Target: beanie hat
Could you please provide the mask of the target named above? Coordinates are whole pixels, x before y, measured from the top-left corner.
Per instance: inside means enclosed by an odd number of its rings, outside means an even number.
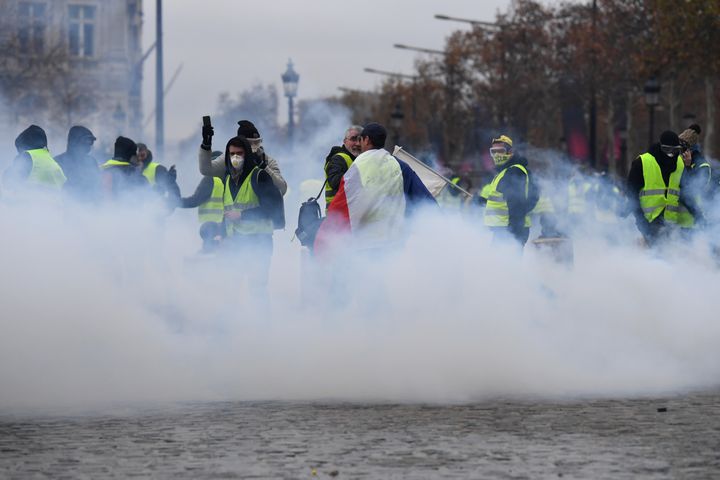
[[[114,146],[114,158],[129,161],[131,157],[137,153],[137,144],[132,140],[123,136],[119,136],[116,140]]]
[[[660,136],[660,144],[670,146],[680,146],[679,136],[674,132],[669,130],[663,132]]]
[[[699,135],[702,131],[699,125],[695,124],[692,124],[685,130],[679,135],[679,138],[691,146],[699,143]]]
[[[491,143],[504,143],[508,145],[510,147],[512,147],[513,143],[512,139],[506,135],[502,135],[497,138],[493,138]]]
[[[47,137],[45,131],[40,127],[36,125],[31,125],[18,135],[18,136],[15,140],[15,145],[18,152],[34,149],[38,149],[47,147]]]
[[[242,136],[249,139],[256,139],[261,137],[257,129],[253,123],[247,120],[240,120],[238,123],[239,127],[237,131],[237,136]]]

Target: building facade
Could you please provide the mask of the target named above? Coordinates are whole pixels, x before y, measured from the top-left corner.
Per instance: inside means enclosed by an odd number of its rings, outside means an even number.
[[[141,95],[143,54],[141,44],[142,20],[142,0],[0,0],[0,89],[1,99],[0,122],[13,131],[33,123],[43,126],[51,137],[57,138],[65,134],[70,126],[82,123],[108,139],[122,133],[136,138],[142,134],[142,108]]]

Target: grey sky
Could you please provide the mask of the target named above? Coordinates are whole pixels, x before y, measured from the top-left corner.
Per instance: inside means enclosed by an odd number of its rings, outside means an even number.
[[[197,129],[202,115],[210,113],[215,109],[219,92],[239,92],[258,82],[275,84],[282,93],[281,73],[285,70],[288,58],[292,58],[300,77],[298,98],[315,98],[338,94],[337,86],[369,90],[383,79],[379,76],[363,72],[364,67],[411,73],[416,53],[392,48],[394,43],[437,49],[443,47],[446,38],[453,30],[471,28],[468,24],[433,19],[436,13],[481,20],[493,20],[496,12],[507,8],[509,0],[366,0],[362,2],[347,2],[335,0],[275,0],[250,2],[241,0],[164,0],[165,56],[165,78],[167,82],[180,63],[184,64],[183,71],[166,99],[166,138],[170,141],[185,137]],[[153,54],[145,64],[144,109],[146,117],[154,108],[155,58]],[[144,46],[150,46],[155,38],[155,0],[145,0]],[[149,140],[154,134],[154,121],[145,131]],[[280,116],[284,124],[286,114],[284,96]]]

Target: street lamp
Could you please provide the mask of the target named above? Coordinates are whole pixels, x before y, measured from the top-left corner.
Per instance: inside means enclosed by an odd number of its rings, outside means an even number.
[[[394,140],[395,146],[399,144],[400,135],[400,131],[404,120],[404,114],[400,102],[398,101],[395,106],[395,108],[391,114],[390,119],[391,126],[394,131]]]
[[[126,113],[120,104],[117,105],[113,114],[113,119],[117,125],[118,133],[122,135],[125,128],[127,116]]]
[[[293,100],[296,95],[299,81],[299,74],[294,71],[292,61],[290,58],[287,65],[287,69],[281,76],[283,83],[284,93],[288,100],[288,137],[291,143],[292,142],[294,130],[294,109]]]
[[[654,144],[654,111],[659,102],[660,85],[654,74],[646,83],[643,90],[645,95],[645,102],[649,109],[649,145]]]

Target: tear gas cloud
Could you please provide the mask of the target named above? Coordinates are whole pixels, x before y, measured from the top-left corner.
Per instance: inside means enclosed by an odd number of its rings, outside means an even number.
[[[713,291],[719,275],[707,238],[669,244],[662,252],[640,250],[631,218],[622,219],[616,234],[608,236],[594,224],[576,226],[574,267],[558,264],[528,244],[522,257],[513,246],[493,244],[479,216],[425,214],[413,224],[405,248],[374,261],[358,256],[328,270],[312,266],[297,242],[290,242],[298,207],[295,197],[286,201],[287,229],[276,233],[267,298],[253,292],[240,274],[244,266],[229,259],[221,267],[196,255],[200,245],[194,213],[179,211],[165,219],[152,205],[81,206],[44,200],[0,203],[2,284],[3,299],[0,329],[0,407],[5,410],[32,407],[74,407],[141,402],[228,400],[310,400],[463,402],[501,396],[553,398],[650,395],[716,387],[720,376],[720,325],[716,320],[720,299]],[[320,132],[326,149],[340,141],[346,123],[343,118]],[[286,178],[295,189],[305,172]],[[319,170],[325,155],[316,157]]]

